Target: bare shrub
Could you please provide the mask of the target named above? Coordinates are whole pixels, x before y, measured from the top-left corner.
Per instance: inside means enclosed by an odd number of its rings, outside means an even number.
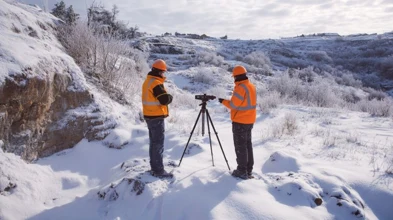
[[[338,97],[336,96],[328,82],[323,81],[318,84],[315,84],[309,87],[309,93],[308,91],[309,98],[308,100],[312,103],[319,107],[331,107],[336,106],[338,105],[340,101]]]
[[[346,138],[345,138],[348,143],[352,143],[357,145],[361,145],[361,143],[359,135],[355,133],[351,133],[347,135]]]
[[[284,126],[283,128],[282,124],[273,124],[271,128],[272,129],[271,132],[272,137],[277,138],[281,138],[283,136],[284,132]]]
[[[362,76],[362,81],[364,86],[366,87],[370,87],[375,89],[379,89],[381,88],[380,83],[382,80],[379,76],[374,73],[370,74],[369,74]]]
[[[207,51],[200,51],[196,53],[195,58],[193,62],[194,64],[199,65],[205,66],[208,65],[220,67],[224,64],[224,59],[223,57],[218,55],[215,53]]]
[[[300,70],[294,69],[289,69],[288,72],[291,77],[296,77],[300,79],[305,82],[313,82],[318,75],[317,74],[312,66],[310,66],[308,67]]]
[[[381,75],[387,78],[392,79],[393,79],[393,56],[390,56],[384,59],[383,60],[380,65],[380,69]]]
[[[271,64],[272,66],[270,59],[261,51],[255,51],[245,56],[243,60],[244,62],[254,66],[257,67],[267,67],[271,68]]]
[[[271,136],[275,138],[280,138],[284,135],[286,134],[289,135],[294,135],[297,129],[298,129],[298,125],[296,116],[291,113],[287,113],[284,117],[285,118],[281,119],[279,123],[273,123],[270,127]]]
[[[277,108],[283,101],[281,97],[279,92],[275,91],[271,91],[273,92],[266,93],[265,95],[261,96],[258,97],[258,106],[261,112],[266,113],[270,113],[271,110]]]
[[[370,113],[371,116],[382,117],[389,117],[393,115],[393,102],[391,99],[387,98],[386,99],[380,100],[375,99],[369,100],[362,100],[356,104],[357,109],[361,111]]]
[[[322,51],[310,51],[307,56],[312,60],[319,62],[325,62],[329,63],[333,62],[332,58],[326,53],[328,52]]]
[[[362,86],[362,82],[361,81],[354,78],[352,74],[346,73],[344,75],[343,73],[341,77],[336,77],[335,79],[338,84],[342,85],[351,86],[356,88],[360,88]]]
[[[169,89],[168,88],[168,92],[174,96],[173,100],[170,106],[170,108],[182,108],[187,109],[194,108],[199,104],[195,99],[194,95],[192,95],[188,93],[182,93],[174,92]]]
[[[142,79],[142,73],[148,72],[149,68],[147,62],[147,55],[137,50],[130,47],[127,43],[116,38],[115,35],[101,34],[96,33],[85,24],[80,22],[72,26],[61,26],[58,33],[59,39],[65,48],[68,54],[73,57],[76,62],[84,72],[98,79],[108,92],[118,94],[115,96],[132,96],[138,93]]]
[[[392,145],[391,143],[390,148],[387,153],[385,159],[386,157],[386,161],[387,167],[386,165],[385,173],[389,175],[393,175],[393,143]]]
[[[333,134],[332,134],[331,130],[327,130],[324,135],[323,144],[324,147],[329,147],[329,148],[337,146],[337,144],[338,136],[337,136]]]
[[[216,76],[214,71],[208,68],[199,68],[196,73],[195,73],[193,77],[193,81],[196,82],[202,83],[210,85],[214,84]]]
[[[288,73],[285,73],[280,76],[272,79],[271,80],[268,85],[269,90],[272,91],[277,91],[282,96],[287,96],[291,97],[298,93],[300,88],[301,82],[299,79],[295,78],[291,79]]]
[[[368,100],[376,99],[378,100],[382,100],[388,97],[386,93],[379,90],[376,90],[372,88],[364,88],[364,91],[368,93]]]
[[[297,119],[295,115],[291,113],[287,113],[284,118],[283,125],[284,129],[288,135],[293,135],[298,128]]]
[[[242,60],[246,63],[252,65],[252,66],[247,68],[249,72],[252,72],[265,75],[271,75],[273,71],[272,70],[271,66],[272,66],[271,62],[268,56],[267,56],[261,51],[255,51],[245,56]]]

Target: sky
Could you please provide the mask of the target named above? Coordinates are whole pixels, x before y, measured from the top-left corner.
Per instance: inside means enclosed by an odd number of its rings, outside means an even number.
[[[302,34],[325,33],[337,33],[341,35],[364,33],[383,33],[392,31],[393,23],[393,0],[283,0],[279,1],[271,0],[260,1],[256,0],[158,0],[108,0],[100,2],[109,9],[115,4],[120,8],[119,19],[125,21],[131,26],[137,25],[141,31],[157,35],[169,32],[204,34],[214,37],[220,37],[226,35],[231,39],[262,39],[298,36]],[[65,0],[66,5],[72,5],[85,19],[86,15],[86,9],[94,0]],[[58,0],[18,0],[22,2],[36,4],[42,6],[43,2],[47,1],[50,9]]]

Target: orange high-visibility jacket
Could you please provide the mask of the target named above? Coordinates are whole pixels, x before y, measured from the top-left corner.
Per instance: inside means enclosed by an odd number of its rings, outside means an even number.
[[[168,115],[168,106],[166,105],[161,105],[158,99],[154,96],[153,92],[153,88],[154,88],[158,85],[163,84],[166,78],[162,78],[150,75],[147,75],[146,79],[143,84],[142,89],[142,96],[143,114],[146,116],[162,116],[167,117]]]
[[[231,100],[223,100],[222,104],[231,110],[231,120],[238,123],[245,124],[251,124],[255,123],[256,119],[256,105],[257,99],[255,86],[247,79],[241,81],[235,82],[235,86]]]

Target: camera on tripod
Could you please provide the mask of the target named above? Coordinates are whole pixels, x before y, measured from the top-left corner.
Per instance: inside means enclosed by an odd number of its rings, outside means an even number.
[[[213,124],[213,122],[210,116],[209,112],[206,107],[207,103],[207,101],[216,99],[216,96],[203,94],[204,95],[195,95],[195,99],[200,100],[203,102],[198,105],[202,107],[201,108],[193,128],[190,134],[189,138],[185,147],[178,166],[180,166],[181,163],[187,148],[190,142],[192,134],[193,134],[199,119],[202,115],[202,136],[204,136],[204,129],[205,117],[207,117],[207,125],[209,137],[210,147],[211,150],[212,164],[214,166],[213,152],[212,147],[211,137],[210,130],[210,124],[213,129],[216,136],[222,152],[225,160],[227,164],[229,170],[231,169],[230,168],[226,157],[224,152],[217,132]]]
[[[214,100],[216,97],[217,96],[202,94],[204,95],[195,95],[195,99],[199,100],[203,100],[201,101],[206,102],[210,100]]]

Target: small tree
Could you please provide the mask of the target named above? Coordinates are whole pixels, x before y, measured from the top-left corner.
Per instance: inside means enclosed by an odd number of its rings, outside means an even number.
[[[67,9],[64,1],[60,1],[60,2],[55,4],[55,6],[52,10],[51,14],[62,20],[68,25],[75,25],[76,22],[79,18],[79,14],[75,13],[71,4]]]
[[[76,22],[79,18],[79,14],[75,13],[73,9],[72,5],[68,7],[66,14],[65,22],[69,25],[75,25]]]
[[[66,6],[64,2],[65,1],[60,1],[60,2],[55,4],[55,6],[52,10],[51,14],[65,21],[66,19],[67,10],[66,12]]]

